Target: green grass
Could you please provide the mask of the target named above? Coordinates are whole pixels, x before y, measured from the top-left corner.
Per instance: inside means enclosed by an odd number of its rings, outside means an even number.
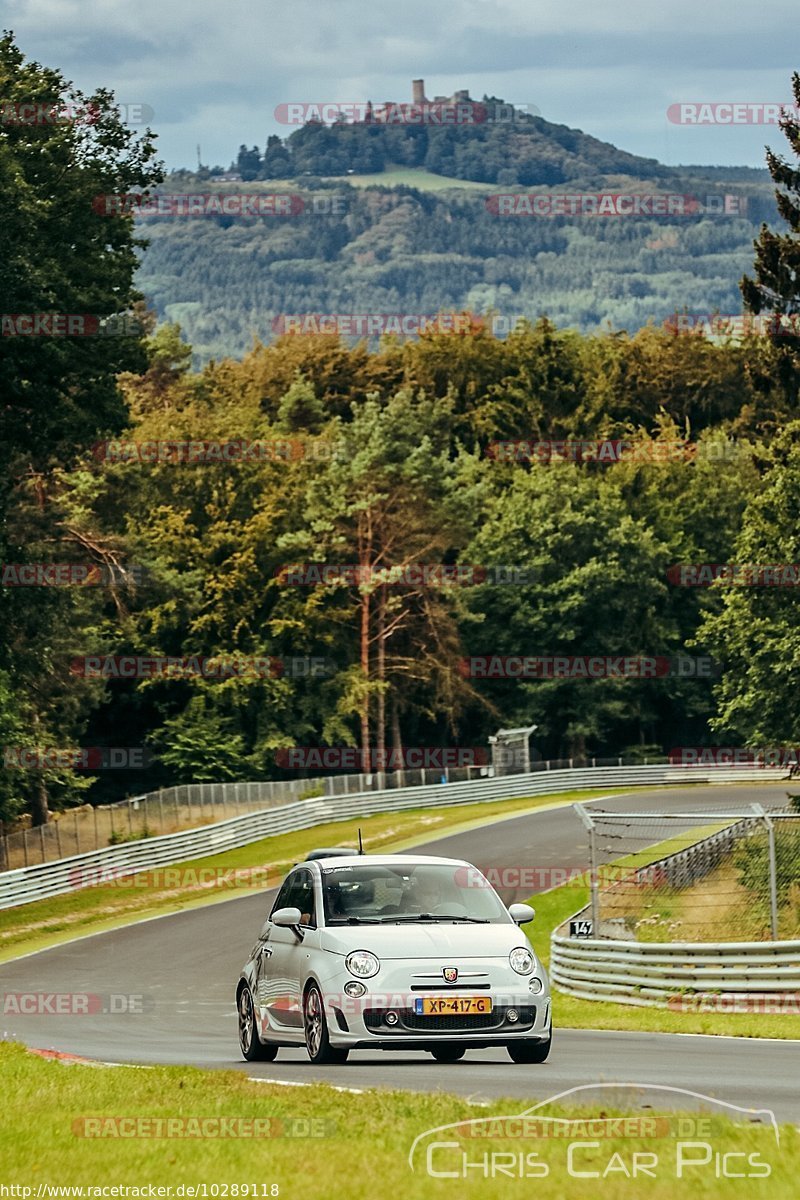
[[[0,1074],[6,1095],[15,1099],[4,1108],[3,1184],[29,1187],[35,1199],[39,1185],[98,1187],[113,1185],[176,1188],[221,1185],[258,1184],[259,1195],[276,1194],[288,1200],[321,1200],[341,1194],[351,1200],[414,1200],[536,1196],[541,1200],[596,1200],[600,1186],[604,1200],[666,1200],[678,1193],[708,1200],[765,1196],[778,1200],[796,1196],[800,1159],[800,1133],[790,1125],[780,1128],[780,1146],[769,1123],[734,1122],[710,1105],[706,1117],[684,1116],[686,1122],[708,1121],[710,1132],[676,1127],[680,1115],[649,1109],[639,1117],[660,1120],[647,1136],[610,1136],[576,1152],[576,1169],[602,1172],[613,1162],[606,1179],[570,1177],[567,1170],[567,1142],[587,1139],[578,1129],[568,1138],[509,1139],[496,1125],[489,1137],[466,1136],[492,1129],[485,1124],[444,1131],[439,1140],[458,1141],[455,1149],[435,1151],[434,1170],[461,1169],[463,1152],[470,1163],[492,1154],[535,1155],[545,1178],[485,1178],[481,1169],[467,1171],[467,1178],[433,1178],[425,1169],[425,1141],[409,1167],[409,1153],[416,1137],[440,1126],[495,1116],[516,1117],[534,1102],[502,1099],[480,1109],[456,1095],[379,1090],[347,1095],[325,1085],[286,1087],[255,1083],[241,1073],[183,1068],[99,1068],[44,1060],[13,1044],[0,1044]],[[154,1119],[178,1117],[197,1122],[194,1129],[214,1133],[219,1118],[259,1120],[266,1137],[159,1137]],[[717,1179],[715,1155],[730,1151],[757,1156],[749,1165],[767,1164],[768,1179]],[[710,1163],[691,1169],[676,1183],[680,1138],[708,1142]],[[542,1113],[569,1119],[611,1116],[625,1111],[624,1105],[605,1103],[588,1107],[547,1106]],[[657,1155],[655,1178],[631,1180],[621,1171],[620,1161],[630,1170],[634,1151]],[[116,1117],[129,1120],[121,1128],[128,1136],[112,1136]],[[747,1158],[733,1158],[731,1169],[746,1170]],[[285,1136],[286,1131],[315,1131],[316,1137]],[[509,1071],[546,1073],[547,1068],[513,1067]],[[346,1086],[347,1068],[341,1069],[341,1083]],[[698,1150],[680,1150],[702,1158]],[[85,1136],[88,1129],[105,1136]]]
[[[404,185],[427,191],[439,191],[456,188],[469,191],[490,192],[497,189],[496,185],[448,177],[429,172],[425,169],[405,166],[390,166],[384,172],[331,177],[323,177],[326,183],[342,183],[360,187],[368,187],[372,186],[389,187]],[[302,185],[302,178],[295,181],[298,185]]]
[[[141,919],[236,898],[249,890],[277,886],[288,869],[314,847],[330,845],[356,846],[358,826],[362,827],[365,850],[399,851],[420,843],[510,816],[614,793],[583,790],[544,796],[433,809],[423,808],[325,824],[301,831],[272,836],[228,852],[189,861],[149,874],[131,876],[9,909],[0,910],[0,962],[86,934],[113,928]],[[245,876],[210,887],[201,887],[202,872],[244,872],[253,868],[259,872],[252,880]],[[183,886],[173,885],[178,875]]]

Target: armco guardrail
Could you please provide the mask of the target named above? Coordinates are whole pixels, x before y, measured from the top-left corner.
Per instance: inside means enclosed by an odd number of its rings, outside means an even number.
[[[695,1006],[705,997],[713,996],[713,1004],[722,1011],[733,1006],[736,999],[757,998],[763,1001],[785,998],[796,1000],[800,991],[800,941],[719,943],[644,943],[625,941],[571,939],[554,933],[551,940],[550,979],[559,990],[580,998],[592,1000],[613,1000],[633,1005],[662,1007]]]
[[[786,775],[782,768],[650,766],[577,768],[467,781],[310,799],[243,815],[198,828],[109,847],[47,863],[7,871],[0,874],[0,908],[6,908],[73,891],[94,867],[116,875],[131,874],[219,853],[274,835],[377,813],[495,801],[518,797],[547,795],[564,790],[712,782],[716,783],[779,780]]]

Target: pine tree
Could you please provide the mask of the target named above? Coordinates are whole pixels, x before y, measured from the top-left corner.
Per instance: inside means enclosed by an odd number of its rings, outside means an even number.
[[[776,188],[775,194],[778,211],[789,227],[788,233],[774,233],[764,223],[755,242],[755,280],[746,275],[739,283],[746,309],[757,315],[764,311],[775,313],[776,320],[770,326],[771,337],[778,349],[778,376],[787,390],[792,404],[797,400],[800,356],[800,240],[797,236],[800,231],[800,124],[796,116],[785,114],[778,123],[797,161],[795,165],[767,147],[766,162]],[[796,109],[800,111],[800,75],[796,71],[791,78]]]

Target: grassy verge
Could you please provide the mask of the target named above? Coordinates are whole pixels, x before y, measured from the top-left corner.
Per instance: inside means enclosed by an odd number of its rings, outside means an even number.
[[[556,1027],[648,1032],[706,1034],[761,1038],[800,1039],[800,1014],[738,1013],[687,1011],[632,1006],[610,1001],[585,1000],[555,990],[553,1004]],[[526,933],[538,956],[549,966],[551,932],[589,902],[589,886],[576,878],[571,884],[529,898],[536,911],[536,920],[526,928]],[[712,830],[695,831],[672,838],[658,846],[617,860],[619,866],[638,867],[681,849]]]
[[[770,1124],[734,1123],[715,1106],[706,1117],[685,1116],[648,1109],[633,1136],[606,1136],[586,1146],[586,1133],[576,1129],[568,1136],[509,1139],[508,1128],[487,1123],[492,1116],[514,1117],[531,1106],[529,1102],[506,1099],[478,1109],[456,1095],[373,1090],[345,1096],[327,1085],[291,1088],[255,1083],[240,1073],[177,1068],[96,1068],[43,1060],[14,1045],[0,1045],[0,1074],[15,1102],[4,1111],[3,1183],[30,1188],[35,1199],[40,1185],[98,1187],[110,1185],[171,1187],[173,1197],[206,1184],[207,1196],[242,1196],[231,1185],[256,1185],[258,1197],[276,1195],[292,1200],[313,1200],[341,1194],[352,1200],[427,1200],[431,1197],[530,1197],[533,1185],[540,1200],[596,1200],[600,1178],[604,1200],[631,1200],[632,1195],[664,1200],[687,1187],[704,1200],[768,1194],[771,1200],[794,1197],[800,1164],[800,1133],[790,1125],[780,1129],[780,1147]],[[623,1104],[580,1109],[547,1106],[542,1113],[567,1119],[609,1117],[624,1110]],[[699,1134],[710,1149],[707,1163],[685,1169],[676,1186],[678,1156],[705,1159],[705,1153],[686,1145]],[[413,1172],[408,1157],[415,1138],[450,1122],[482,1122],[425,1139],[416,1149]],[[762,1178],[718,1178],[716,1155],[735,1152],[735,1170]],[[647,1153],[651,1177],[631,1182],[633,1153]],[[496,1163],[505,1151],[504,1167],[487,1178],[481,1169],[463,1169],[462,1161]],[[435,1139],[456,1144],[430,1152],[433,1171],[456,1173],[436,1178],[426,1170],[426,1149]],[[179,1116],[184,1123],[167,1139],[157,1120]],[[573,1158],[573,1175],[567,1170],[569,1142],[582,1142]],[[221,1118],[228,1119],[228,1137],[215,1136]],[[577,1170],[598,1173],[592,1178],[575,1178]]]
[[[325,177],[325,182],[333,184],[338,183],[348,184],[359,187],[369,187],[373,186],[390,188],[401,184],[427,191],[440,191],[454,188],[465,191],[479,191],[485,193],[491,191],[493,185],[439,175],[422,168],[403,166],[390,166],[384,172],[367,174],[357,174],[341,177]],[[302,185],[302,178],[295,182]]]
[[[365,850],[400,851],[413,845],[510,816],[614,793],[611,789],[605,793],[594,790],[574,791],[555,795],[433,809],[422,808],[328,824],[282,835],[275,835],[228,852],[109,881],[11,909],[0,910],[0,962],[82,935],[197,906],[240,897],[248,890],[276,887],[288,869],[314,847],[330,845],[356,846],[358,826],[362,827]]]

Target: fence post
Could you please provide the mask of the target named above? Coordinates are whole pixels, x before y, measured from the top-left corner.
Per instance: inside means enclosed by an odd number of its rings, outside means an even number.
[[[29,864],[28,852],[27,839],[27,828],[23,827],[22,833],[23,835],[23,841],[24,863],[26,868]]]
[[[98,806],[93,804],[93,818],[95,850],[99,849],[99,841],[98,818]]]
[[[163,789],[159,789],[158,798],[159,802],[160,830],[162,835],[164,832],[164,823],[163,800]]]
[[[129,835],[133,836],[132,809],[132,803],[129,797],[127,801],[128,819],[129,831]]]
[[[598,883],[596,867],[596,852],[595,823],[582,804],[577,803],[573,805],[589,835],[590,890],[592,919],[593,927],[592,935],[595,939],[600,936],[599,915],[599,902]]]
[[[60,859],[63,857],[60,832],[59,817],[54,821],[55,826],[57,849],[58,858]]]
[[[80,854],[81,850],[80,845],[78,811],[77,807],[74,811],[75,825],[75,831],[76,853]]]
[[[46,853],[44,833],[44,826],[42,823],[39,827],[40,840],[41,854],[41,859],[42,863],[46,863]]]
[[[766,827],[768,838],[769,878],[770,902],[771,936],[772,941],[778,941],[777,876],[777,871],[775,841],[775,830],[774,823],[760,804],[753,804],[752,809],[763,822]]]
[[[108,808],[110,820],[111,832],[111,838],[113,839],[115,835],[114,820],[114,806],[112,803]]]

